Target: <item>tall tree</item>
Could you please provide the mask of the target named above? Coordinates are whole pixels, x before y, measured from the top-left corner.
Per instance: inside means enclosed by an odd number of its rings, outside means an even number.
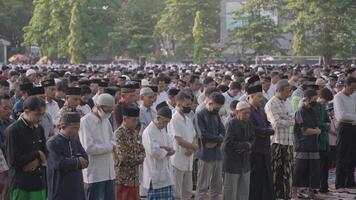
[[[204,52],[203,54],[204,42],[205,37],[204,34],[203,22],[202,17],[203,19],[202,12],[197,10],[194,22],[193,30],[192,30],[194,41],[194,52],[193,54],[194,62],[198,64],[202,64],[204,61]]]
[[[73,0],[72,4],[73,2],[71,13],[71,17],[70,21],[69,26],[70,33],[68,37],[69,43],[69,48],[70,62],[73,64],[77,64],[83,61],[84,56],[83,53],[83,43],[82,38],[83,30],[82,32],[83,27],[81,23],[80,9],[83,4],[83,0]]]
[[[214,0],[209,1],[203,0],[166,0],[165,8],[155,28],[156,34],[160,37],[162,41],[168,40],[177,45],[173,45],[174,49],[173,49],[179,56],[186,57],[193,53],[193,35],[192,31],[194,24],[194,19],[196,15],[197,11],[204,11],[204,17],[202,20],[202,22],[209,32],[206,35],[205,39],[207,44],[215,43],[218,37],[217,32],[219,28],[219,11],[220,1]],[[182,50],[182,52],[178,51]]]
[[[113,51],[120,55],[126,51],[131,57],[137,57],[141,55],[147,55],[155,51],[156,43],[156,39],[154,36],[154,27],[158,20],[158,16],[159,16],[164,6],[164,0],[153,0],[149,1],[145,0],[132,0],[130,1],[126,1],[121,4],[121,7],[113,30],[110,34],[111,44]]]
[[[0,37],[5,39],[11,42],[10,53],[13,52],[13,53],[22,49],[21,45],[23,41],[23,34],[22,30],[24,26],[28,24],[31,18],[33,11],[33,5],[31,0],[26,1],[20,0],[0,0]]]
[[[232,41],[233,47],[239,49],[241,52],[252,51],[254,55],[270,55],[279,54],[283,53],[278,40],[283,38],[281,28],[273,20],[270,15],[262,14],[263,12],[268,13],[273,13],[275,8],[269,4],[265,4],[265,1],[257,0],[252,0],[244,3],[241,10],[236,11],[234,14],[235,19],[240,25],[235,28],[231,33],[229,39]]]
[[[330,62],[332,57],[337,56],[345,57],[350,55],[352,49],[356,44],[356,26],[355,28],[356,20],[356,5],[353,1],[347,0],[330,0],[324,1],[320,0],[312,1],[304,1],[300,0],[296,1],[289,0],[286,9],[288,11],[286,16],[289,17],[289,26],[290,30],[293,34],[293,49],[295,55],[321,55],[325,57],[326,62]]]

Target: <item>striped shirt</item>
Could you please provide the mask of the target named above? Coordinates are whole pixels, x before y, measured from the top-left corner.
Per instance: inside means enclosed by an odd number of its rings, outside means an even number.
[[[293,134],[290,130],[294,125],[294,114],[289,111],[288,110],[285,104],[285,102],[279,99],[275,96],[273,96],[267,103],[265,107],[265,111],[267,115],[268,120],[271,124],[275,132],[275,134],[271,136],[271,141],[272,145],[273,143],[285,145],[293,145]]]

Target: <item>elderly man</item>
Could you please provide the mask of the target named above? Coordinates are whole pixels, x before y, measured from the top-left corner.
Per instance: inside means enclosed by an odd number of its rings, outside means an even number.
[[[46,111],[49,115],[50,113],[51,118],[54,119],[56,114],[59,110],[60,109],[57,102],[53,99],[55,98],[56,87],[54,79],[48,79],[41,82],[41,83],[45,90],[46,106]]]
[[[170,158],[175,152],[171,138],[168,134],[166,129],[168,124],[171,120],[172,114],[171,110],[167,107],[163,107],[157,111],[157,115],[154,119],[145,130],[143,133],[142,138],[143,145],[145,149],[146,155],[143,166],[143,184],[144,188],[148,189],[147,200],[173,200],[173,189],[172,187],[174,183],[172,175],[172,170],[170,162]]]
[[[111,124],[109,120],[110,116],[113,111],[115,103],[114,98],[109,94],[104,93],[97,97],[93,111],[82,117],[80,125],[79,137],[84,148],[88,155],[90,163],[87,169],[83,170],[84,182],[89,185],[87,195],[87,200],[98,200],[96,199],[114,200],[115,193],[114,189],[115,185],[115,174],[113,157],[112,153],[116,142]]]
[[[241,101],[236,106],[236,117],[232,119],[227,123],[226,130],[226,134],[224,140],[223,146],[224,156],[224,170],[225,174],[224,183],[224,200],[245,200],[249,199],[250,175],[250,156],[254,142],[254,126],[250,120],[250,106],[247,102]]]
[[[294,116],[290,113],[289,113],[285,103],[285,100],[289,97],[290,93],[290,86],[288,80],[282,79],[276,85],[276,93],[267,103],[265,107],[265,112],[266,112],[268,121],[270,122],[275,133],[271,138],[272,148],[272,172],[273,180],[275,188],[275,192],[276,198],[280,198],[284,199],[291,198],[292,174],[293,150],[293,135],[291,131],[290,131],[294,125]]]
[[[57,125],[59,121],[60,116],[65,112],[77,112],[82,116],[84,116],[84,113],[79,109],[80,101],[81,88],[77,87],[79,88],[74,87],[76,88],[67,88],[66,91],[66,98],[64,106],[58,111],[54,119],[54,124]]]
[[[141,89],[140,94],[141,103],[140,108],[140,114],[139,118],[140,124],[140,134],[141,136],[143,132],[147,126],[151,123],[154,118],[156,114],[156,112],[154,108],[152,108],[152,106],[154,102],[155,95],[151,88],[147,87],[145,87]]]
[[[114,112],[114,128],[116,128],[120,127],[123,119],[123,109],[126,107],[130,106],[134,106],[136,99],[135,89],[134,89],[133,85],[126,85],[122,86],[121,90],[122,96],[121,94],[121,99],[115,107]]]
[[[356,78],[352,77],[348,77],[345,83],[344,89],[342,91],[335,95],[334,102],[334,108],[335,116],[337,123],[338,136],[337,149],[336,174],[336,180],[335,187],[340,190],[354,186],[354,176],[353,174],[355,165],[356,139],[355,133],[356,125],[356,93],[355,95],[356,87]]]
[[[274,132],[271,126],[263,109],[260,105],[263,99],[262,89],[262,85],[257,85],[246,89],[248,96],[248,101],[250,105],[251,109],[251,115],[250,119],[255,128],[255,132],[254,133],[256,138],[255,143],[252,148],[251,163],[250,197],[248,198],[251,200],[273,200],[274,196],[272,176],[271,167],[271,157],[270,136],[274,134]]]

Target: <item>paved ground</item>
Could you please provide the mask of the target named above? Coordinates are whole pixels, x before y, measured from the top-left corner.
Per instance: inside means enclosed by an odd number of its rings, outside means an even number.
[[[334,184],[335,182],[335,170],[330,170],[329,175],[329,181],[330,193],[326,194],[318,194],[318,196],[320,199],[327,200],[356,200],[356,189],[348,189],[349,193],[337,193],[335,190]],[[356,171],[355,174],[356,176]],[[144,200],[146,199],[141,199]]]

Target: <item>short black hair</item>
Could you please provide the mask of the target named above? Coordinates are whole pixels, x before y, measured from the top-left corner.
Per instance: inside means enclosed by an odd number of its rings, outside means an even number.
[[[5,80],[0,80],[0,86],[7,87],[9,87],[9,82]]]
[[[7,94],[0,94],[0,102],[3,100],[9,100],[12,98]]]
[[[237,100],[233,100],[230,104],[230,108],[231,110],[235,110],[236,109],[236,105],[240,102]]]
[[[190,85],[195,83],[196,80],[199,80],[199,77],[195,75],[191,75],[193,76],[190,76],[189,83]]]
[[[25,100],[23,104],[23,109],[25,110],[27,109],[31,111],[37,111],[41,109],[41,108],[45,108],[46,106],[45,100],[37,96],[31,96]]]
[[[230,84],[230,88],[228,89],[235,90],[233,89],[237,89],[241,90],[242,88],[241,84],[238,82],[231,82]]]
[[[224,105],[225,101],[225,97],[220,93],[219,92],[215,92],[211,94],[208,98],[208,99],[213,101],[215,103],[220,105]]]
[[[82,85],[81,88],[81,95],[90,94],[91,94],[92,91],[91,91],[90,87],[86,85]]]
[[[206,85],[211,84],[209,83],[214,82],[214,79],[212,77],[207,77],[203,80],[203,84]]]
[[[320,97],[328,101],[334,100],[333,99],[333,95],[331,91],[327,88],[323,88],[320,92]]]
[[[175,99],[177,102],[181,102],[187,100],[187,99],[192,100],[192,96],[186,92],[185,91],[181,91],[176,95]]]
[[[355,78],[351,76],[347,78],[345,82],[345,85],[351,86],[353,84],[351,83],[356,83],[356,78]]]
[[[210,96],[212,93],[217,92],[221,92],[219,88],[215,87],[209,87],[205,90],[204,94],[206,97]]]

